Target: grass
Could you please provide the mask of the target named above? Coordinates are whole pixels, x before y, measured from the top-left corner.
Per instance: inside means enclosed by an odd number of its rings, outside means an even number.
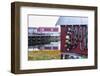
[[[41,50],[39,51],[28,51],[28,60],[47,60],[56,59],[60,59],[60,54],[61,54],[60,50]]]

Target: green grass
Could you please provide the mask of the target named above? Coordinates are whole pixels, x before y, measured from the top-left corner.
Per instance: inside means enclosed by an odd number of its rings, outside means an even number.
[[[61,54],[60,50],[51,50],[53,51],[49,50],[43,50],[39,51],[28,51],[28,60],[49,60],[56,59],[60,59],[60,54]]]

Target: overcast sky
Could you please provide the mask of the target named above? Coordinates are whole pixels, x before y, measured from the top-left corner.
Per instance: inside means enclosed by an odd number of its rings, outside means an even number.
[[[49,27],[53,27],[57,25],[66,25],[71,24],[69,25],[73,24],[71,25],[80,24],[88,24],[88,18],[86,17],[75,17],[61,16],[40,16],[36,15],[38,16],[34,15],[30,15],[29,18],[29,27],[46,27],[44,26]]]

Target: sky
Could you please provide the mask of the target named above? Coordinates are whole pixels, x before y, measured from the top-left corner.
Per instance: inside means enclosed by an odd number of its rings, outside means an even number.
[[[78,17],[72,16],[50,16],[36,15],[29,15],[28,20],[29,18],[29,22],[28,26],[31,27],[54,27],[55,26],[56,28],[56,25],[67,25],[70,24],[68,25],[82,24],[88,24],[88,17],[80,17],[76,16]]]

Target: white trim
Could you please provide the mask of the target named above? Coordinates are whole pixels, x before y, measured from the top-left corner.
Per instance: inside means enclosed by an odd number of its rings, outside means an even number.
[[[21,44],[20,48],[21,46],[20,51],[20,69],[35,69],[50,68],[65,67],[83,66],[94,65],[94,11],[90,11],[86,10],[87,11],[82,10],[78,10],[62,9],[45,8],[31,7],[33,8],[29,7],[21,7],[20,11],[21,9],[20,15],[21,19],[20,28],[21,32],[20,37],[20,44]],[[83,16],[88,17],[88,59],[76,59],[60,60],[47,60],[43,61],[45,60],[37,61],[28,61],[28,56],[27,56],[28,51],[27,47],[28,49],[27,43],[28,45],[28,41],[27,37],[28,35],[27,31],[28,33],[27,27],[28,29],[27,22],[27,14],[34,14],[49,15],[57,15],[72,16]]]

